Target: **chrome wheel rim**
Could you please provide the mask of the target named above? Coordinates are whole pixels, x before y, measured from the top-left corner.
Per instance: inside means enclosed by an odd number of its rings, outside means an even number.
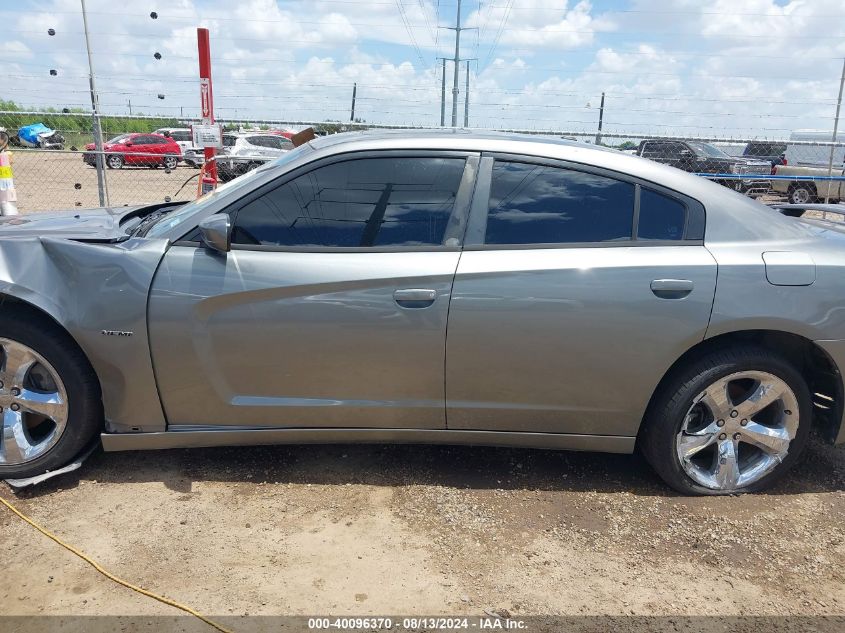
[[[21,465],[39,458],[56,445],[66,428],[68,415],[67,398],[65,388],[57,372],[44,357],[24,344],[5,338],[0,338],[0,409],[2,424],[2,435],[0,439],[0,465]]]
[[[770,373],[758,371],[742,371],[719,379],[699,394],[686,414],[681,429],[676,438],[677,456],[686,474],[695,482],[709,489],[723,491],[732,491],[746,487],[758,481],[775,469],[786,457],[791,442],[795,437],[799,423],[799,412],[797,398],[786,382]]]
[[[121,166],[122,162],[121,158],[117,156],[109,156],[108,161],[109,165],[113,168],[118,168]]]
[[[173,169],[176,168],[178,162],[175,158],[167,157],[164,162],[165,168],[169,169]]]

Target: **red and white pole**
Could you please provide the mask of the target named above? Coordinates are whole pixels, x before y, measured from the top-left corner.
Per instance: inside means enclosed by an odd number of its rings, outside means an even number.
[[[197,28],[198,46],[202,124],[209,125],[214,124],[212,83],[211,72],[211,61],[209,31],[205,28]],[[216,149],[212,147],[204,147],[205,166],[202,181],[202,194],[207,193],[217,187],[218,179],[216,162],[214,158],[216,154]]]

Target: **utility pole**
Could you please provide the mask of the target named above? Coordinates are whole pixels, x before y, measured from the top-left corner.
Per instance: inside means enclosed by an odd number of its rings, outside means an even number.
[[[455,53],[454,58],[438,58],[443,60],[443,71],[441,105],[441,126],[445,126],[445,61],[454,61],[454,74],[452,94],[452,118],[451,123],[452,127],[457,127],[457,112],[458,106],[460,61],[466,61],[460,58],[460,33],[464,30],[475,30],[476,27],[461,28],[461,0],[457,0],[457,15],[455,27],[440,27],[455,31]]]
[[[102,208],[107,205],[108,199],[103,150],[103,143],[99,109],[99,102],[96,90],[89,34],[85,0],[81,0],[82,14],[89,69],[89,85],[92,108],[94,142],[96,152],[95,156],[98,185],[99,204]]]
[[[465,128],[469,127],[469,100],[470,96],[469,93],[470,71],[470,60],[466,60],[465,94],[464,123],[463,127]]]
[[[351,107],[351,113],[350,122],[355,122],[355,108],[357,88],[357,82],[353,84],[352,100]]]
[[[131,99],[128,100],[129,115],[132,116],[132,110]]]
[[[440,123],[441,127],[445,126],[445,122],[446,84],[446,58],[442,58],[442,74],[441,97],[441,119]]]
[[[837,140],[838,128],[841,106],[843,95],[843,87],[845,87],[845,60],[843,60],[843,67],[841,77],[834,124],[832,140],[835,144]],[[831,145],[829,158],[828,173],[829,179],[832,175],[832,170],[835,146]],[[832,180],[828,180],[827,194],[825,197],[825,204],[829,203],[829,200]]]
[[[595,141],[596,146],[601,144],[601,134],[603,123],[603,116],[605,101],[605,94],[606,93],[602,92],[600,105],[600,109],[598,125],[598,129]]]
[[[460,44],[461,22],[461,0],[457,0],[457,9],[456,26],[454,27],[455,35],[454,78],[452,94],[452,119],[451,123],[452,127],[457,127],[457,112],[459,88],[458,89],[459,79]]]

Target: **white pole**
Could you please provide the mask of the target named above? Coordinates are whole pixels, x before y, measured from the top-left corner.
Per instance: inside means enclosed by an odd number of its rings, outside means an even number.
[[[843,60],[843,67],[841,77],[838,97],[833,132],[832,141],[836,144],[837,139],[839,119],[843,94],[843,86],[845,86],[845,60]],[[828,172],[828,177],[832,177],[832,170],[835,147],[832,145],[830,149]],[[829,203],[830,193],[832,181],[828,179],[827,193],[825,200],[825,204]],[[840,188],[842,187],[842,183],[840,183]]]

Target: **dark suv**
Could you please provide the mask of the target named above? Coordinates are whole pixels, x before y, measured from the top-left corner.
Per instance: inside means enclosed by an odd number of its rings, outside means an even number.
[[[767,192],[771,184],[768,179],[757,179],[752,176],[768,176],[771,172],[771,165],[768,161],[731,156],[715,146],[705,142],[672,140],[647,140],[640,143],[636,154],[646,158],[673,166],[687,172],[704,175],[712,174],[737,175],[751,175],[749,179],[723,179],[713,178],[716,182],[740,192],[752,195],[761,195]]]
[[[764,161],[768,161],[773,167],[780,165],[786,164],[785,153],[787,145],[761,141],[755,141],[747,144],[744,149],[742,157]]]

